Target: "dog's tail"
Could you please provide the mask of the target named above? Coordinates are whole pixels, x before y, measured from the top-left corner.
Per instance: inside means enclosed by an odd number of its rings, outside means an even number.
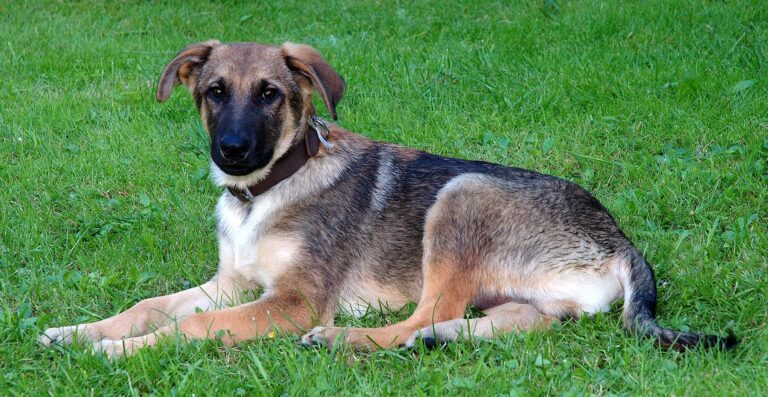
[[[633,246],[626,251],[626,272],[621,276],[625,294],[623,316],[625,329],[632,334],[645,336],[655,339],[662,347],[682,351],[700,345],[707,348],[732,349],[739,341],[732,333],[725,337],[714,335],[705,335],[687,332],[676,331],[659,326],[656,320],[656,287],[654,274],[649,264]]]

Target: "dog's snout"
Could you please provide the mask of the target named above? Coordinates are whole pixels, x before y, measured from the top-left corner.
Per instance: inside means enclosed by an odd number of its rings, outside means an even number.
[[[248,153],[249,146],[247,140],[241,136],[233,135],[229,135],[222,138],[220,142],[220,148],[222,156],[227,160],[234,161],[243,160]]]

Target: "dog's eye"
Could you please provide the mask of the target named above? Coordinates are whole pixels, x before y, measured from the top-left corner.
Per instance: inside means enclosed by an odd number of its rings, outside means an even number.
[[[268,88],[263,91],[261,96],[263,100],[268,102],[272,100],[276,97],[277,93],[275,89]]]
[[[208,94],[211,98],[216,99],[221,99],[224,95],[224,90],[219,86],[213,86],[208,89]]]

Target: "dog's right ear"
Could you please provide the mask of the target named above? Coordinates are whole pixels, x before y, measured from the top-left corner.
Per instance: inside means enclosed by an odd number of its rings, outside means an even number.
[[[159,102],[163,102],[169,98],[175,86],[179,84],[184,84],[189,90],[192,93],[203,66],[207,60],[212,50],[222,44],[217,40],[209,40],[204,42],[189,45],[177,54],[171,62],[167,65],[160,78],[157,89],[156,98]]]

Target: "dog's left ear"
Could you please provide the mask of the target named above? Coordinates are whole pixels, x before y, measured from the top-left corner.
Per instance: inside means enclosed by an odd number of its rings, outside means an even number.
[[[312,84],[315,90],[319,92],[332,118],[337,120],[336,106],[342,97],[344,92],[345,86],[344,80],[322,56],[313,47],[287,42],[281,47],[281,51],[288,67],[292,70],[296,71],[308,78]]]
[[[169,98],[175,86],[183,83],[192,94],[194,87],[204,65],[213,49],[222,44],[217,40],[209,40],[204,42],[189,45],[177,54],[171,62],[167,65],[160,78],[157,89],[156,98],[159,102],[163,102]]]

